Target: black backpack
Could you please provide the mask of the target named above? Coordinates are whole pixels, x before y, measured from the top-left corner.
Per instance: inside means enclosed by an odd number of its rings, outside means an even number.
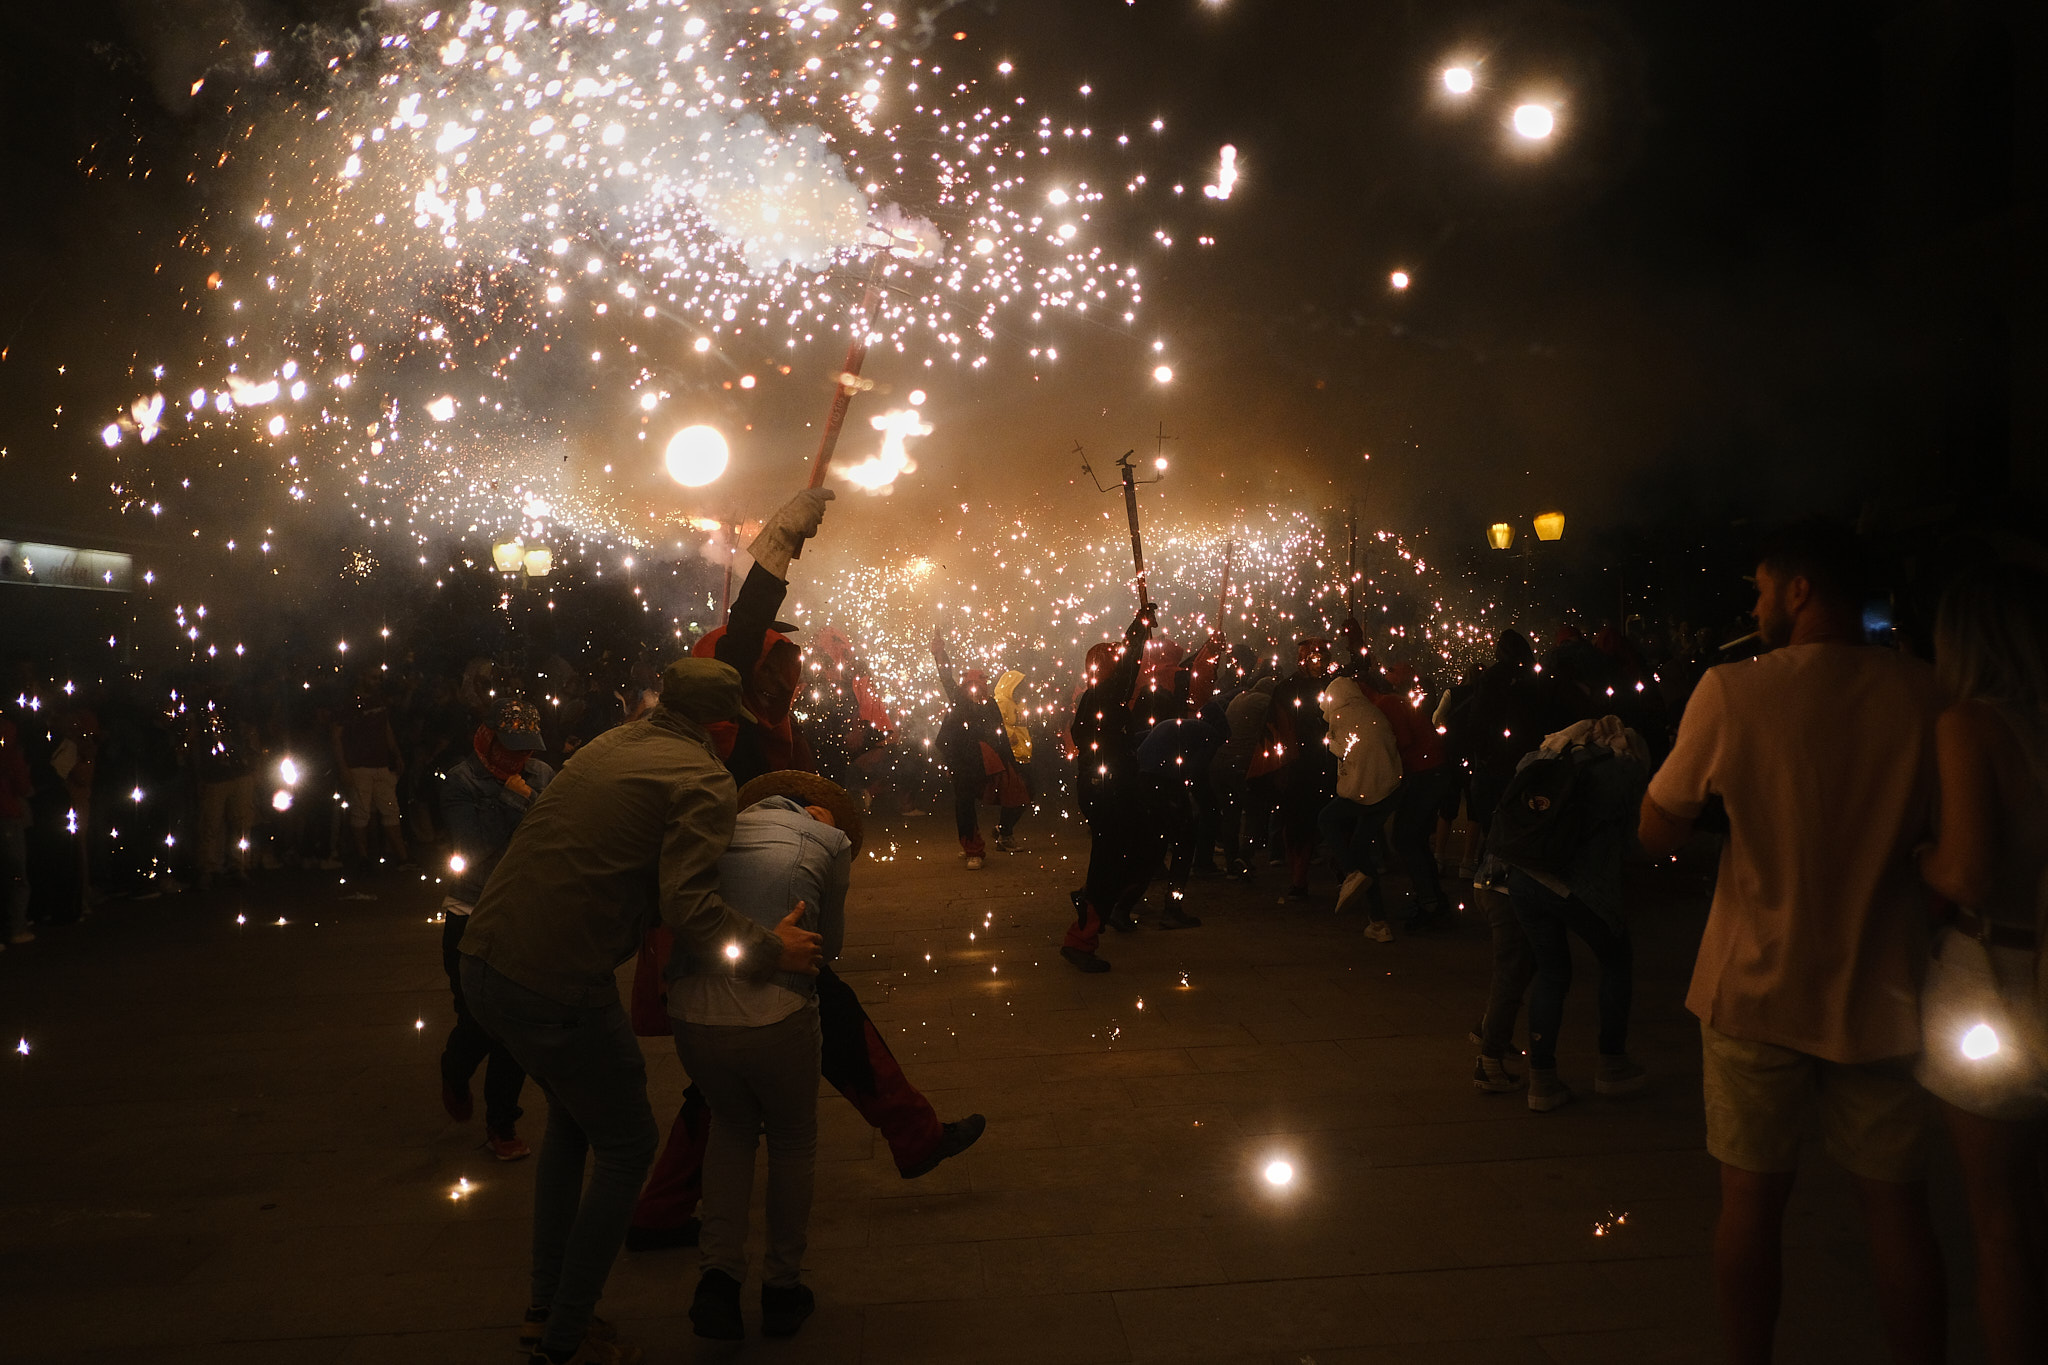
[[[1566,876],[1590,834],[1593,814],[1582,779],[1585,765],[1613,758],[1605,748],[1574,745],[1557,754],[1540,754],[1530,759],[1510,779],[1490,825],[1489,853],[1513,867],[1558,877]]]

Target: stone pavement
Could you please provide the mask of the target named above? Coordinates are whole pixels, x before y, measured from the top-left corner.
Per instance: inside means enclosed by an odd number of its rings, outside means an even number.
[[[856,875],[843,970],[943,1116],[985,1112],[990,1128],[976,1149],[911,1183],[851,1108],[826,1089],[808,1274],[821,1307],[796,1340],[709,1349],[690,1335],[694,1252],[621,1256],[602,1308],[654,1361],[1023,1362],[1215,1361],[1329,1365],[1647,1365],[1717,1359],[1707,1250],[1715,1177],[1702,1148],[1696,1028],[1679,1003],[1704,910],[1707,869],[1698,859],[1640,874],[1635,1052],[1657,1073],[1652,1093],[1627,1102],[1591,1098],[1547,1116],[1471,1089],[1468,1040],[1488,971],[1483,925],[1374,945],[1327,905],[1276,906],[1277,873],[1249,886],[1197,883],[1198,930],[1109,937],[1110,974],[1079,976],[1055,952],[1086,845],[1074,821],[1026,822],[1027,851],[967,873],[942,818],[877,828]],[[252,891],[117,905],[0,958],[0,1032],[30,1048],[0,1065],[0,1359],[38,1365],[509,1362],[524,1295],[531,1164],[499,1164],[438,1107],[435,1059],[450,1020],[430,887],[386,873],[368,902],[283,873]],[[1816,1158],[1793,1203],[1784,1360],[1883,1360],[1858,1224],[1844,1179]],[[1936,1188],[1958,1306],[1957,1359],[1976,1359],[1953,1175],[1944,1170]],[[1562,1043],[1563,1075],[1591,1090],[1593,970],[1584,960]],[[646,1042],[657,1114],[673,1113],[685,1082],[669,1045]],[[530,1087],[526,1132],[537,1141],[545,1102]],[[1297,1173],[1284,1189],[1261,1176],[1278,1159]]]

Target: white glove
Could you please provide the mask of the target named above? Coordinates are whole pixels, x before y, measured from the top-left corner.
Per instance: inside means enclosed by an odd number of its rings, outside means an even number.
[[[820,527],[825,510],[825,503],[836,496],[830,489],[812,488],[799,492],[780,508],[764,525],[763,529],[749,547],[749,553],[756,563],[777,577],[786,580],[790,561],[795,557],[804,541],[814,535]]]

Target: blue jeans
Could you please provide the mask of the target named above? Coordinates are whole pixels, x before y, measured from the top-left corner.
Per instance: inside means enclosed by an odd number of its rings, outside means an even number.
[[[1369,806],[1339,795],[1325,805],[1317,816],[1317,828],[1341,879],[1360,871],[1373,879],[1366,891],[1368,916],[1375,921],[1384,920],[1384,899],[1380,883],[1386,863],[1383,835],[1384,825],[1400,799],[1397,793]]]
[[[474,956],[464,955],[460,965],[463,994],[477,1021],[506,1047],[547,1096],[550,1115],[535,1167],[532,1304],[550,1309],[543,1349],[567,1352],[579,1347],[629,1225],[638,1194],[658,1148],[659,1132],[647,1101],[644,1059],[622,1004],[615,1000],[600,1008],[580,1008],[557,1003],[510,980]],[[595,1161],[587,1191],[583,1186],[586,1158],[594,1149]]]
[[[1526,936],[1536,969],[1528,998],[1529,1066],[1554,1070],[1556,1040],[1574,971],[1567,930],[1581,938],[1593,952],[1600,969],[1598,1047],[1602,1056],[1620,1056],[1626,1052],[1628,1020],[1632,1001],[1632,946],[1624,928],[1617,930],[1580,899],[1560,897],[1519,870],[1509,874],[1509,889],[1515,912]]]

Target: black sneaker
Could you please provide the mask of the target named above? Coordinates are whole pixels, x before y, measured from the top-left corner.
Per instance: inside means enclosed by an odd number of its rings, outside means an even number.
[[[1159,927],[1167,929],[1180,929],[1200,927],[1203,920],[1182,908],[1180,897],[1170,894],[1168,898],[1162,905],[1159,920]]]
[[[1082,972],[1092,974],[1110,971],[1110,964],[1093,952],[1069,946],[1062,946],[1060,951],[1063,958]]]
[[[903,1178],[914,1179],[928,1173],[943,1161],[964,1151],[978,1140],[986,1129],[986,1118],[979,1114],[971,1114],[962,1120],[943,1124],[941,1139],[930,1156],[923,1161],[900,1171]]]
[[[786,1337],[794,1335],[815,1309],[815,1295],[807,1285],[797,1284],[783,1287],[764,1286],[761,1293],[762,1331],[766,1337]]]
[[[695,1291],[689,1314],[696,1335],[712,1340],[735,1341],[744,1340],[744,1328],[740,1305],[740,1283],[725,1272],[713,1268],[704,1272]]]
[[[701,1227],[700,1220],[693,1217],[681,1226],[672,1228],[656,1228],[634,1225],[629,1227],[624,1244],[626,1251],[640,1253],[698,1246]]]

